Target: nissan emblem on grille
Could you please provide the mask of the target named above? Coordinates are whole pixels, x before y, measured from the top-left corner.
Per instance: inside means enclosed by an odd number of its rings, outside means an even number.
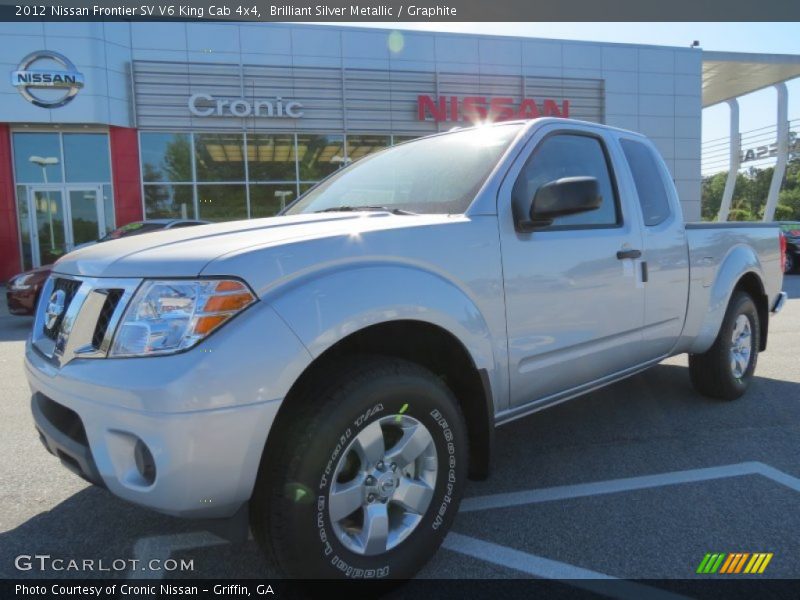
[[[52,293],[49,299],[45,314],[45,325],[46,329],[51,330],[53,329],[64,310],[66,299],[66,293],[62,290],[57,290]]]

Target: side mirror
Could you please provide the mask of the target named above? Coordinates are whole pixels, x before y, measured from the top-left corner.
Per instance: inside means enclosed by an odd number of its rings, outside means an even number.
[[[552,181],[541,186],[537,191],[531,203],[529,213],[529,220],[518,222],[518,229],[524,232],[528,232],[549,226],[556,217],[582,213],[592,211],[600,207],[602,201],[597,180],[592,177],[568,177]]]

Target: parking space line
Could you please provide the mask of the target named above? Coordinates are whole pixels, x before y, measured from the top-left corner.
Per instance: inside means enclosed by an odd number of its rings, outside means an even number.
[[[519,571],[535,577],[561,581],[569,585],[611,597],[625,599],[637,600],[641,598],[671,600],[685,597],[649,586],[619,579],[608,575],[517,550],[512,548],[457,533],[451,532],[444,540],[443,547],[449,550],[476,558],[487,562]]]
[[[769,465],[761,463],[754,463],[759,466],[759,474],[760,474],[797,492],[800,493],[800,479],[777,469]]]
[[[800,479],[760,462],[745,462],[736,464],[688,470],[586,483],[472,497],[463,499],[459,512],[469,512],[534,504],[543,502],[609,494],[681,484],[752,475],[760,475],[800,493]]]

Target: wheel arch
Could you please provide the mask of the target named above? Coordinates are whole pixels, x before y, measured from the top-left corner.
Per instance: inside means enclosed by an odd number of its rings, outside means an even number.
[[[759,318],[760,331],[759,342],[759,351],[765,351],[767,346],[769,319],[769,304],[762,280],[757,274],[751,271],[744,274],[737,282],[731,294],[731,298],[736,291],[742,291],[748,294],[754,300]]]
[[[287,429],[281,425],[284,420],[290,419],[298,408],[292,400],[320,378],[334,376],[337,364],[349,357],[371,355],[405,359],[426,368],[441,378],[457,398],[467,425],[469,449],[469,478],[484,479],[488,476],[494,435],[494,406],[489,376],[485,369],[477,367],[466,347],[456,336],[439,326],[428,322],[411,320],[397,320],[371,325],[350,334],[331,346],[311,362],[293,384],[276,417],[265,444],[264,455],[268,455],[272,444],[283,443],[280,432]]]
[[[765,350],[767,345],[769,317],[769,302],[764,283],[762,266],[754,250],[747,245],[739,244],[732,248],[721,262],[711,287],[695,298],[690,298],[689,311],[700,309],[698,302],[702,303],[703,298],[707,299],[704,316],[697,334],[692,341],[689,353],[698,354],[705,352],[712,346],[718,334],[731,299],[736,291],[743,291],[751,296],[757,308],[761,329],[759,344],[759,351]],[[699,286],[703,284],[699,281],[692,284]]]

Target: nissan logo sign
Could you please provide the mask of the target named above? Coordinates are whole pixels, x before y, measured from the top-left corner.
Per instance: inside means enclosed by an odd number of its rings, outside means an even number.
[[[45,50],[34,52],[28,55],[22,60],[17,69],[11,73],[11,82],[25,99],[35,105],[44,108],[58,108],[70,102],[84,85],[84,78],[82,73],[78,72],[74,64],[64,56],[56,52]],[[63,90],[63,94],[48,94],[44,97],[36,94],[32,90],[46,90]],[[34,68],[38,62],[51,65],[55,63],[62,68]]]

